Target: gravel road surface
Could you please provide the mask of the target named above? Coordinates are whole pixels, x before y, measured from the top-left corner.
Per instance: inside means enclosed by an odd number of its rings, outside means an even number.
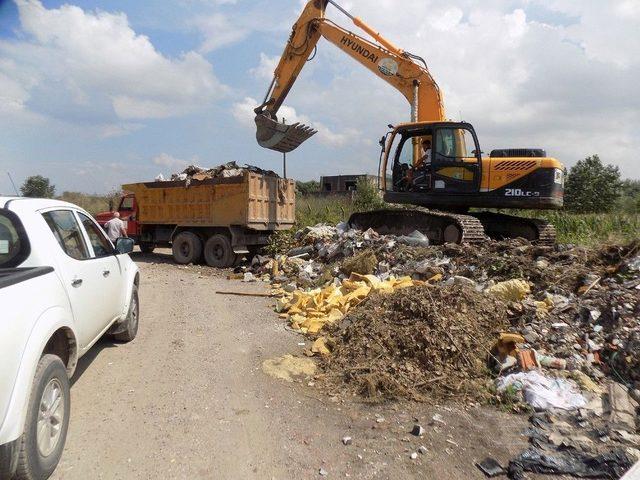
[[[180,267],[170,262],[167,251],[149,255],[133,254],[141,269],[141,317],[138,338],[128,345],[103,340],[81,360],[72,382],[72,414],[65,452],[53,478],[58,479],[238,479],[321,479],[320,468],[327,478],[485,478],[473,464],[489,454],[503,462],[526,445],[520,433],[527,419],[482,408],[464,409],[458,406],[414,404],[367,404],[354,400],[342,401],[303,383],[289,383],[266,376],[260,367],[264,360],[287,353],[302,354],[304,338],[285,329],[284,322],[272,311],[270,299],[216,295],[216,290],[266,292],[265,284],[228,281],[223,273],[200,266]],[[408,434],[417,418],[428,431],[422,439]],[[447,425],[428,425],[434,413],[440,413]],[[423,444],[428,453],[409,458]],[[351,435],[354,444],[345,446],[340,439]]]

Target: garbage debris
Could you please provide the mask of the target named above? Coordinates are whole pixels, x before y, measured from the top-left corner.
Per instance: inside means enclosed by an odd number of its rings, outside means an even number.
[[[546,410],[552,408],[571,410],[581,408],[587,404],[586,400],[577,387],[572,381],[565,379],[547,377],[536,371],[531,371],[527,372],[515,373],[504,377],[498,378],[497,383],[498,391],[501,392],[510,387],[518,391],[522,391],[525,401],[534,408],[538,410]]]
[[[505,471],[495,459],[488,457],[476,464],[481,471],[489,478],[491,478],[502,475],[506,473]]]
[[[229,178],[243,175],[245,171],[248,171],[268,176],[279,177],[275,172],[268,170],[264,170],[258,167],[250,165],[246,165],[242,167],[238,166],[236,162],[232,161],[212,168],[205,168],[194,165],[187,166],[182,172],[172,174],[168,181],[185,181],[189,183],[193,180],[200,181],[215,178]],[[167,181],[162,174],[156,177],[155,181]]]
[[[572,452],[560,452],[552,454],[536,449],[528,449],[509,463],[508,472],[509,478],[516,480],[524,479],[524,472],[529,472],[545,474],[555,474],[559,475],[566,474],[573,475],[578,477],[593,478],[618,479],[631,467],[633,463],[626,453],[620,449],[615,449],[607,453],[594,456]]]

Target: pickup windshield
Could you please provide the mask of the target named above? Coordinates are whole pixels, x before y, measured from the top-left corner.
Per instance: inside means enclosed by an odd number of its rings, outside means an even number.
[[[30,246],[28,238],[20,220],[14,213],[6,209],[0,209],[0,268],[12,268],[16,267],[26,259],[30,252]]]

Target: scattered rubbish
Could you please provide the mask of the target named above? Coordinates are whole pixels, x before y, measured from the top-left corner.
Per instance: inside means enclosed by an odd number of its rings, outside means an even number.
[[[417,459],[418,455],[417,452],[413,452],[410,454],[410,458],[413,460]]]
[[[418,452],[421,454],[426,455],[428,453],[428,449],[423,445],[422,445],[418,447]]]
[[[300,357],[296,357],[292,355],[288,354],[281,357],[265,360],[262,365],[262,368],[265,373],[275,378],[284,380],[288,382],[293,382],[295,377],[314,375],[317,367],[315,363],[312,359]]]
[[[346,446],[351,445],[352,443],[352,437],[348,436],[346,436],[342,438],[342,443]]]
[[[501,475],[505,474],[506,472],[495,459],[488,457],[475,465],[488,477],[491,478]]]
[[[425,430],[421,425],[417,424],[415,424],[412,429],[411,431],[411,435],[412,434],[419,437],[425,434]]]
[[[620,478],[631,466],[632,462],[622,449],[616,449],[604,454],[594,456],[575,452],[559,452],[552,454],[535,449],[528,449],[509,463],[508,472],[509,478],[516,480],[524,479],[524,472],[561,475],[566,474],[582,477],[616,479]]]
[[[254,275],[250,272],[245,272],[243,278],[242,282],[256,282],[257,280]]]
[[[438,424],[442,426],[446,426],[446,423],[443,418],[440,414],[437,414],[433,415],[431,423],[434,424]]]
[[[429,240],[425,235],[420,232],[416,230],[416,231],[412,232],[411,234],[397,237],[397,242],[402,244],[411,246],[416,247],[429,247]]]
[[[223,291],[218,291],[214,292],[217,294],[224,295],[245,296],[250,297],[259,297],[270,298],[274,296],[270,293],[259,293],[243,292]]]
[[[605,398],[607,405],[605,409],[607,413],[607,420],[612,427],[625,429],[630,432],[636,432],[636,410],[639,404],[634,400],[630,396],[627,388],[620,384],[611,382],[608,386],[607,394]]]
[[[320,476],[327,476],[328,474],[328,473],[324,468],[320,468],[318,473],[319,473]]]
[[[555,408],[567,410],[571,410],[584,407],[587,403],[583,395],[579,393],[578,389],[572,381],[566,379],[546,377],[537,371],[530,371],[528,372],[514,373],[497,380],[498,391],[503,391],[510,387],[523,392],[524,400],[535,409],[544,410],[551,408]]]

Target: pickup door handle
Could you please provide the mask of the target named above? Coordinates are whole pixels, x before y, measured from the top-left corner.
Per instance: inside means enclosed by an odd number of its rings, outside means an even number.
[[[104,270],[103,273],[103,277],[108,277],[110,275],[110,271],[108,270]]]
[[[72,281],[72,286],[77,288],[78,287],[82,285],[83,281],[82,279],[77,279],[77,278]]]

